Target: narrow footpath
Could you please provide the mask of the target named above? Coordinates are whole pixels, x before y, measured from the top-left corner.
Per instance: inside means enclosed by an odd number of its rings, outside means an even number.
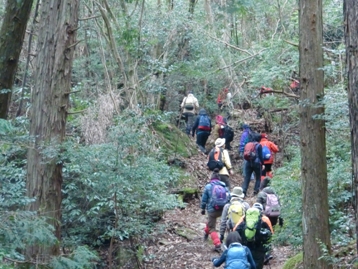
[[[203,231],[206,221],[206,216],[200,215],[200,201],[203,188],[210,178],[211,173],[206,167],[206,156],[198,151],[198,155],[194,156],[186,162],[191,164],[187,166],[188,174],[195,175],[199,178],[196,183],[199,193],[188,200],[187,206],[183,209],[176,209],[165,213],[162,219],[158,224],[163,224],[166,228],[166,232],[157,236],[155,242],[151,242],[146,252],[147,255],[154,256],[154,260],[148,261],[145,268],[161,269],[176,268],[195,269],[214,268],[211,262],[212,258],[220,255],[213,251],[213,245],[209,237],[208,241],[204,242],[203,237],[204,233]],[[279,246],[281,247],[274,247],[272,252],[274,259],[264,268],[281,269],[291,253],[288,247]],[[231,151],[232,161],[234,165],[234,169],[235,175],[231,177],[232,186],[241,186],[243,180],[242,176],[239,172],[239,163],[236,163],[234,156],[235,152]],[[251,205],[256,201],[252,194],[253,184],[251,181],[249,189],[248,196],[245,200]]]

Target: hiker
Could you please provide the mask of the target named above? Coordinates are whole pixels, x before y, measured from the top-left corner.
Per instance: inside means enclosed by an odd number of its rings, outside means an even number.
[[[219,93],[217,99],[217,103],[219,111],[222,107],[224,102],[226,101],[228,92],[229,92],[228,88],[223,88]]]
[[[216,222],[217,218],[221,217],[223,208],[229,199],[229,191],[224,182],[220,181],[219,170],[220,169],[216,168],[211,176],[210,182],[205,186],[204,191],[202,196],[201,207],[201,214],[205,216],[205,209],[208,214],[208,221],[204,230],[204,240],[207,240],[209,235],[211,238],[214,245],[214,251],[221,252],[221,244],[219,236],[216,230]]]
[[[230,232],[226,240],[226,246],[227,248],[222,254],[219,258],[213,258],[212,261],[214,266],[217,267],[221,266],[225,262],[224,269],[256,269],[256,265],[250,250],[249,248],[241,244],[241,238],[238,232]]]
[[[249,125],[245,124],[243,124],[242,127],[243,131],[241,136],[239,145],[238,149],[239,155],[242,159],[243,158],[244,148],[247,143],[252,141],[253,132],[252,131]],[[247,161],[244,158],[243,160],[243,177],[245,178],[246,173],[245,169],[245,165]]]
[[[241,235],[243,245],[245,245],[249,248],[251,252],[256,265],[256,269],[262,269],[264,264],[268,264],[269,260],[273,258],[271,254],[269,254],[270,248],[270,243],[273,233],[273,229],[271,224],[269,218],[262,214],[263,209],[262,205],[258,203],[254,203],[254,205],[246,211],[246,215],[241,219],[234,229],[236,231]]]
[[[230,194],[231,200],[230,198],[230,203],[228,203],[224,206],[221,218],[220,227],[220,241],[223,242],[226,230],[230,231],[234,231],[233,230],[237,223],[249,208],[250,206],[248,203],[243,200],[244,196],[243,191],[241,187],[234,187],[232,192]]]
[[[220,171],[219,170],[220,180],[224,182],[229,190],[231,189],[230,179],[230,175],[233,175],[233,171],[231,162],[230,157],[228,152],[225,148],[225,138],[217,138],[215,142],[215,148],[221,150],[222,152],[222,163],[224,164]]]
[[[194,96],[192,91],[189,91],[188,95],[185,97],[184,98],[181,104],[182,114],[185,118],[186,128],[186,133],[189,137],[193,124],[194,120],[194,116],[199,108],[199,104],[197,98]]]
[[[218,114],[215,118],[215,124],[212,135],[213,135],[213,139],[214,141],[218,138],[224,138],[224,120],[223,116],[219,115]]]
[[[206,154],[206,151],[205,146],[208,138],[211,132],[212,127],[211,124],[211,120],[209,116],[207,114],[205,109],[201,108],[198,116],[196,119],[192,129],[192,134],[193,138],[196,132],[196,143],[199,147],[202,152]]]
[[[250,178],[253,171],[255,174],[256,179],[254,187],[254,195],[258,194],[260,186],[261,180],[261,172],[264,167],[262,153],[262,147],[260,143],[259,143],[261,139],[261,134],[258,134],[254,135],[254,142],[250,142],[245,145],[244,156],[246,160],[245,165],[244,163],[245,168],[244,168],[246,173],[245,174],[243,185],[242,184],[243,191],[246,197],[248,186],[249,188]],[[251,156],[246,156],[249,152]],[[247,151],[250,149],[250,152]]]
[[[273,188],[270,186],[271,180],[269,177],[265,177],[261,182],[260,188],[260,192],[258,194],[256,200],[256,202],[262,204],[264,212],[264,213],[270,220],[273,227],[278,223],[281,228],[283,225],[283,220],[281,216],[281,206],[279,197]],[[270,206],[267,206],[267,202],[269,202]]]
[[[263,156],[264,158],[264,162],[265,168],[263,171],[262,176],[266,176],[266,175],[272,178],[273,176],[271,170],[272,172],[272,167],[274,159],[274,154],[276,154],[279,150],[278,146],[274,143],[272,141],[268,140],[268,137],[266,133],[262,133],[261,135],[261,139],[260,144],[261,144],[263,148],[263,152],[265,151],[264,147],[268,147],[266,148],[270,151],[270,155],[269,158],[265,158],[265,156]]]
[[[234,136],[234,131],[227,123],[227,118],[223,118],[224,124],[223,123],[224,129],[223,127],[224,132],[223,136],[225,139],[225,148],[230,151],[232,148],[230,144],[233,140]]]

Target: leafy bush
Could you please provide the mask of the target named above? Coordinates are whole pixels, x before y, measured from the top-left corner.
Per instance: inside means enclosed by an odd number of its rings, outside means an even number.
[[[167,187],[179,177],[165,162],[161,157],[161,143],[152,139],[150,135],[152,120],[148,117],[135,118],[137,117],[120,119],[117,126],[110,130],[107,142],[96,145],[81,145],[71,142],[67,143],[64,157],[64,167],[63,232],[65,245],[69,246],[84,243],[92,245],[101,245],[113,237],[119,240],[138,237],[146,237],[150,232],[154,223],[161,215],[163,211],[178,205],[176,197],[167,193]]]

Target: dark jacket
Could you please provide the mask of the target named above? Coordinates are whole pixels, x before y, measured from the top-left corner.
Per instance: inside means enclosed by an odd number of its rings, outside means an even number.
[[[279,204],[280,204],[280,201],[278,196],[274,189],[271,187],[266,187],[260,191],[257,196],[256,202],[262,204],[262,205],[265,211],[266,206],[267,194],[275,194],[277,196]]]
[[[206,110],[202,108],[201,110],[200,108],[199,114],[195,121],[192,129],[192,131],[193,135],[196,131],[196,133],[203,132],[203,130],[200,130],[198,129],[199,125],[200,119],[202,116],[207,117],[208,117],[210,126],[209,125],[209,130],[205,130],[205,132],[211,133],[212,126],[211,124],[211,120],[209,116],[207,115]]]

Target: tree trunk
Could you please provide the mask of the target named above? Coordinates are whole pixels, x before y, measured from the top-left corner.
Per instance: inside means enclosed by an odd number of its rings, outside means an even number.
[[[345,34],[346,56],[348,75],[348,93],[349,103],[350,119],[351,137],[352,159],[353,181],[354,183],[355,195],[356,235],[358,235],[358,198],[358,65],[357,67],[358,59],[358,35],[357,31],[358,27],[358,2],[355,0],[345,0],[343,8],[344,10],[345,24]],[[356,248],[358,254],[358,240],[356,240]]]
[[[78,20],[79,0],[44,0],[42,6],[38,40],[36,70],[34,78],[34,88],[32,92],[32,104],[30,130],[30,135],[34,137],[34,143],[28,152],[27,181],[27,191],[29,197],[36,197],[36,201],[30,205],[30,210],[37,211],[39,215],[47,217],[50,224],[54,226],[56,237],[60,240],[61,231],[60,227],[61,217],[61,203],[62,163],[57,159],[59,147],[65,136],[66,117],[69,104],[69,93],[71,89],[71,73]],[[27,258],[32,259],[40,257],[42,262],[48,262],[52,255],[60,255],[59,244],[51,246],[28,246],[27,251]]]
[[[23,42],[27,24],[31,11],[33,0],[20,0],[16,1],[12,0],[8,0],[6,6],[5,15],[0,32],[0,118],[6,119],[8,113],[11,96],[11,91],[14,79]]]
[[[322,1],[300,0],[300,20],[299,24],[300,30],[300,59],[301,98],[300,113],[301,162],[303,209],[302,223],[303,229],[303,260],[305,269],[327,268],[331,268],[324,259],[318,259],[324,254],[321,250],[321,243],[330,251],[329,217],[328,206],[328,191],[325,136],[325,124],[322,118],[324,111],[324,107],[322,103],[324,94],[323,54],[322,45],[323,34],[322,33]]]

